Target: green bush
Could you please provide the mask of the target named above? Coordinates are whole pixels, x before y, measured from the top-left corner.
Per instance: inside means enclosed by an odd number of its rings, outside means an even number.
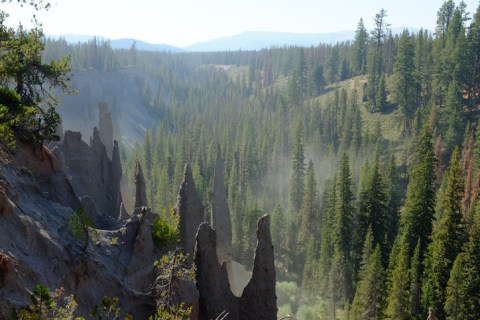
[[[170,210],[164,209],[162,212],[161,216],[154,220],[152,228],[152,236],[154,241],[156,245],[161,246],[169,245],[178,243],[179,239],[178,220],[178,215],[175,214],[173,208],[168,209]]]

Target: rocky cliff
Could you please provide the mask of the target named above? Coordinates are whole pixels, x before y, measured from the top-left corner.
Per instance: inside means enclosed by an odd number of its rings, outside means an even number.
[[[0,319],[8,319],[13,310],[30,304],[30,293],[38,283],[53,289],[63,287],[66,293],[73,293],[79,305],[79,313],[85,314],[106,295],[119,298],[119,306],[125,312],[131,313],[135,319],[147,319],[154,309],[155,302],[149,291],[149,285],[154,277],[153,267],[154,257],[151,225],[152,213],[146,208],[139,208],[122,224],[112,230],[88,229],[89,242],[84,248],[84,240],[73,236],[71,220],[77,214],[74,209],[82,202],[69,178],[59,167],[55,157],[47,150],[36,150],[27,146],[19,146],[20,150],[14,158],[2,154],[0,167]],[[70,142],[73,137],[88,157],[89,152],[101,149],[95,142],[92,149],[78,142],[79,135],[71,134],[66,139],[67,147],[71,147]],[[96,190],[104,195],[108,189],[103,190],[97,186]],[[73,161],[71,169],[80,164]]]
[[[68,132],[52,154],[46,147],[36,148],[19,143],[14,157],[0,153],[0,319],[7,319],[15,310],[29,305],[31,292],[38,283],[52,289],[61,288],[68,294],[74,294],[79,314],[85,315],[106,296],[118,297],[122,312],[131,314],[136,319],[147,319],[154,311],[156,302],[151,288],[155,281],[154,261],[156,257],[151,228],[154,215],[146,206],[145,183],[140,164],[136,162],[135,177],[136,185],[135,210],[129,215],[121,205],[119,186],[122,173],[119,158],[118,143],[114,144],[110,161],[96,129],[90,145],[82,141],[80,133]],[[275,275],[273,249],[270,236],[268,215],[259,220],[257,234],[258,241],[252,275],[245,288],[233,293],[230,284],[232,280],[231,255],[231,226],[223,181],[221,159],[219,155],[215,176],[213,222],[215,229],[204,223],[204,207],[197,193],[191,170],[187,164],[177,200],[177,211],[180,217],[180,240],[183,250],[191,256],[186,263],[197,265],[196,282],[182,283],[183,295],[195,309],[191,319],[214,319],[221,314],[229,313],[227,319],[276,319]],[[80,214],[79,208],[107,229],[82,226],[83,238],[74,232],[73,219]],[[228,241],[221,244],[218,251],[219,241]]]
[[[258,221],[257,234],[258,241],[254,261],[254,265],[251,278],[240,297],[236,297],[231,291],[227,273],[227,263],[219,264],[217,254],[217,239],[215,231],[204,222],[200,226],[196,238],[196,245],[194,261],[197,269],[196,276],[197,287],[200,295],[199,303],[200,307],[199,314],[199,319],[214,319],[223,314],[228,314],[227,319],[234,320],[244,320],[255,319],[276,320],[277,310],[275,288],[275,274],[273,248],[270,235],[269,222],[269,216],[265,215]]]
[[[112,153],[112,160],[109,159],[106,149],[100,138],[99,131],[94,127],[93,136],[89,144],[83,141],[80,132],[66,131],[63,141],[52,150],[63,165],[63,170],[67,175],[76,194],[82,200],[82,205],[88,209],[89,213],[95,221],[97,226],[108,229],[114,227],[120,212],[120,205],[122,201],[120,189],[120,182],[122,176],[118,145],[115,141]]]
[[[198,194],[197,193],[190,165],[188,163],[185,165],[184,176],[177,198],[176,211],[179,215],[180,219],[180,243],[184,251],[189,256],[186,261],[191,262],[193,255],[195,244],[195,235],[197,232],[199,225],[204,221],[205,213],[204,207]]]

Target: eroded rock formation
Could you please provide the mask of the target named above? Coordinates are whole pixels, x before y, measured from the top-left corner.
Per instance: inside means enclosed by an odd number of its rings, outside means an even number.
[[[83,141],[80,133],[70,131],[66,131],[63,142],[57,146],[54,153],[62,161],[63,169],[69,177],[70,181],[75,193],[79,197],[90,197],[98,212],[96,213],[90,213],[95,217],[99,216],[110,218],[110,223],[97,219],[103,228],[108,228],[112,227],[113,221],[118,218],[121,200],[120,185],[120,181],[122,176],[118,145],[115,143],[112,160],[109,160],[105,147],[100,138],[98,130],[95,127],[90,146]]]
[[[272,243],[270,232],[270,219],[268,215],[265,215],[259,219],[257,227],[257,238],[258,240],[255,255],[252,276],[250,281],[245,288],[240,299],[240,314],[239,319],[270,319],[275,320],[277,312],[276,297],[275,289],[276,277],[274,262],[274,249]]]
[[[144,207],[135,208],[133,215],[139,218],[139,226],[136,232],[136,236],[133,245],[132,258],[126,272],[127,279],[129,283],[133,283],[137,291],[148,292],[150,289],[154,280],[154,268],[152,259],[145,259],[145,257],[154,257],[154,245],[151,233],[152,233],[151,227],[150,227],[153,221],[153,214],[149,208]]]
[[[197,269],[196,279],[200,297],[199,319],[214,319],[223,312],[228,312],[228,319],[237,320],[262,319],[275,320],[277,312],[275,288],[275,274],[273,248],[270,235],[269,222],[269,216],[265,215],[258,221],[257,237],[258,241],[254,261],[252,277],[240,297],[235,297],[230,290],[225,262],[220,266],[217,255],[215,231],[205,223],[200,225],[196,238],[196,246],[194,262]]]
[[[211,225],[216,232],[217,242],[217,254],[220,264],[224,261],[230,262],[232,258],[232,228],[226,190],[223,175],[223,161],[221,157],[220,148],[217,146],[217,155],[214,173],[214,181],[212,195],[212,201],[211,205],[212,209],[211,220]]]
[[[180,218],[180,240],[184,252],[190,256],[187,260],[191,262],[195,245],[195,235],[197,232],[199,226],[204,220],[204,207],[198,194],[195,185],[190,165],[188,163],[185,165],[184,176],[177,199],[176,210]]]
[[[100,102],[99,105],[99,120],[98,125],[99,135],[101,140],[106,148],[107,153],[110,159],[112,159],[113,141],[113,126],[111,113],[109,111],[108,104],[105,102]]]
[[[106,295],[119,298],[119,306],[123,312],[131,313],[135,319],[147,319],[156,305],[147,285],[154,277],[153,267],[154,258],[151,234],[151,213],[146,209],[141,209],[130,217],[121,228],[112,231],[98,230],[91,232],[88,246],[83,250],[83,240],[75,238],[68,222],[75,213],[68,203],[68,197],[75,197],[74,191],[65,187],[64,194],[69,196],[64,199],[53,199],[52,189],[35,174],[24,172],[8,164],[0,162],[0,195],[2,199],[2,211],[0,225],[0,320],[9,318],[13,309],[21,308],[31,303],[30,295],[36,284],[41,284],[53,290],[62,286],[67,294],[75,294],[75,299],[79,305],[78,310],[80,314],[85,314]],[[68,186],[66,177],[61,175],[51,179],[51,185]]]
[[[140,207],[147,206],[146,190],[145,181],[140,163],[139,164],[138,158],[135,162],[135,202],[134,206],[135,208]]]

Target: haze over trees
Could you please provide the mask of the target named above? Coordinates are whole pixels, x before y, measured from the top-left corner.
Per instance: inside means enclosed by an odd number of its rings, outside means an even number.
[[[255,221],[265,213],[271,213],[272,237],[275,246],[280,317],[294,312],[299,318],[313,319],[319,314],[328,319],[425,319],[430,309],[438,319],[477,319],[480,312],[479,210],[478,197],[480,186],[480,122],[478,117],[480,72],[480,8],[466,8],[464,4],[448,0],[438,9],[436,31],[403,32],[394,36],[389,30],[388,13],[382,9],[373,18],[365,17],[358,22],[354,41],[311,47],[282,47],[253,51],[190,53],[149,52],[135,49],[114,51],[108,41],[94,39],[86,43],[67,44],[65,40],[46,39],[41,63],[36,54],[32,58],[33,63],[60,78],[66,70],[52,61],[70,54],[73,71],[89,76],[96,71],[111,73],[121,70],[124,76],[135,78],[137,93],[148,106],[150,116],[159,121],[154,128],[145,132],[144,141],[133,146],[124,145],[122,160],[128,182],[133,182],[133,163],[138,157],[145,172],[148,205],[158,212],[168,212],[175,201],[186,161],[190,163],[196,186],[208,213],[211,199],[217,144],[223,157],[225,182],[231,215],[234,259],[251,265],[255,243]],[[16,86],[2,89],[14,102],[0,102],[0,130],[12,128],[15,106],[35,107],[36,97],[24,93],[27,87]],[[1,36],[42,47],[41,35],[4,29]],[[18,83],[15,72],[2,69],[2,82]],[[374,30],[366,30],[366,19],[373,19]],[[2,48],[2,59],[7,59],[10,51]],[[40,138],[52,138],[49,131]]]

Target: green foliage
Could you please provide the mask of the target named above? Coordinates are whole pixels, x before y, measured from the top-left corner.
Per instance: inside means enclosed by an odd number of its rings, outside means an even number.
[[[351,62],[350,64],[354,74],[363,74],[366,72],[367,60],[368,38],[368,34],[366,29],[364,25],[363,18],[361,18],[357,26],[355,38],[352,48],[351,58]]]
[[[317,190],[317,185],[312,161],[310,159],[308,166],[305,182],[305,188],[303,194],[303,198],[300,216],[300,228],[298,231],[298,247],[303,256],[303,261],[305,258],[306,248],[309,241],[309,237],[318,235],[318,226],[319,218],[318,213]]]
[[[187,306],[176,298],[176,292],[178,292],[179,287],[179,282],[190,281],[194,281],[195,275],[195,270],[194,266],[187,267],[186,260],[187,256],[180,252],[170,252],[166,255],[162,256],[162,258],[154,263],[157,273],[157,279],[154,286],[155,298],[157,302],[157,313],[149,319],[182,319],[189,318],[193,306]]]
[[[154,241],[156,245],[161,246],[170,245],[178,243],[179,239],[179,235],[178,222],[179,224],[178,215],[174,211],[174,210],[171,206],[169,210],[165,209],[161,212],[163,213],[153,221],[152,230],[152,236]]]
[[[381,252],[380,247],[378,244],[374,251],[370,256],[364,255],[366,259],[364,262],[364,269],[357,285],[357,287],[350,311],[350,319],[354,320],[367,319],[383,319],[383,314],[385,294],[385,284],[384,273],[381,258]],[[365,243],[366,247],[371,246],[371,243]]]
[[[185,161],[190,161],[199,193],[207,207],[210,202],[216,144],[222,147],[225,166],[224,172],[232,221],[234,259],[249,264],[255,244],[255,223],[259,212],[272,212],[272,236],[276,252],[277,279],[295,281],[310,298],[297,296],[295,304],[284,303],[283,308],[293,315],[309,317],[313,311],[324,318],[340,317],[350,309],[351,318],[358,307],[352,301],[354,290],[367,292],[365,283],[370,253],[361,258],[361,248],[368,226],[372,227],[372,250],[379,243],[383,265],[390,261],[384,283],[388,288],[385,314],[394,319],[425,318],[429,303],[418,305],[428,282],[442,273],[442,287],[457,250],[442,263],[429,263],[430,245],[437,244],[435,259],[439,261],[447,247],[435,231],[449,209],[444,204],[447,186],[437,189],[454,146],[460,144],[465,122],[478,123],[479,74],[478,47],[480,14],[475,15],[472,26],[468,29],[464,6],[448,0],[439,11],[437,29],[434,35],[425,30],[394,36],[389,32],[384,9],[375,16],[373,28],[367,31],[360,20],[354,42],[314,46],[307,48],[289,47],[250,51],[174,54],[112,49],[107,41],[98,40],[70,45],[60,40],[46,39],[45,62],[71,53],[73,66],[80,72],[92,69],[104,72],[121,71],[127,76],[142,74],[139,85],[152,114],[162,121],[147,134],[143,146],[136,145],[130,155],[124,154],[125,168],[137,155],[147,173],[147,192],[156,211],[171,207],[177,195]],[[463,249],[463,260],[455,269],[455,284],[443,290],[465,294],[445,294],[445,301],[453,301],[446,314],[453,318],[460,300],[467,300],[467,272],[473,284],[476,271]],[[472,157],[464,144],[464,175],[469,175],[470,191],[464,202],[470,207],[466,226],[469,230],[476,219],[473,214],[478,198],[477,170],[467,169],[467,162],[478,164],[478,149]],[[170,213],[168,208],[156,227],[161,241],[175,238],[176,224],[169,221]],[[312,160],[315,173],[308,172],[305,161],[306,157]],[[444,141],[433,151],[432,136]],[[348,179],[343,161],[343,154],[348,155]],[[428,125],[431,129],[429,133],[419,131]],[[457,319],[467,317],[465,309]],[[316,196],[317,205],[308,205]],[[343,81],[351,73],[357,77]],[[326,87],[327,81],[336,83]]]
[[[117,306],[118,302],[118,297],[114,297],[104,296],[101,301],[100,305],[95,305],[90,312],[89,315],[94,318],[100,320],[120,319],[120,315],[121,311],[119,307]],[[132,315],[126,314],[123,318],[123,320],[133,320]]]
[[[288,314],[292,315],[298,308],[300,303],[301,293],[300,289],[295,282],[285,282],[279,281],[276,285],[277,305],[280,307],[284,306],[288,306]],[[287,310],[281,314],[283,316],[287,316]],[[278,313],[280,314],[280,309]]]
[[[7,149],[11,149],[15,146],[15,142],[12,128],[18,116],[23,113],[27,113],[26,108],[22,106],[21,101],[20,95],[13,90],[3,86],[0,86],[0,136],[3,137],[2,142],[6,145]]]
[[[52,294],[49,288],[37,284],[31,296],[32,304],[27,307],[22,309],[15,314],[15,319],[22,320],[45,320],[49,319],[56,320],[83,320],[85,318],[73,316],[76,312],[77,304],[72,295],[63,297],[64,292],[63,288],[58,289]]]
[[[60,288],[51,293],[49,288],[41,285],[36,285],[31,297],[32,303],[31,305],[15,313],[15,319],[22,320],[85,320],[85,318],[76,316],[78,304],[74,299],[73,295],[64,296],[64,289]],[[107,320],[120,319],[121,310],[117,306],[119,298],[104,296],[100,304],[95,306],[89,313],[90,319]],[[121,319],[126,320],[133,320],[131,315],[127,314]]]
[[[423,130],[416,143],[416,147],[412,165],[409,175],[410,179],[407,187],[407,191],[402,219],[401,233],[408,245],[409,255],[411,256],[417,243],[418,237],[420,237],[420,256],[423,260],[424,253],[429,242],[429,237],[432,230],[432,221],[434,216],[435,198],[436,194],[434,184],[436,177],[435,172],[435,168],[437,160],[435,157],[432,138],[430,128],[426,127]]]
[[[84,252],[87,249],[90,236],[89,232],[89,228],[95,228],[94,223],[92,219],[85,213],[85,207],[80,207],[75,210],[75,214],[70,217],[68,221],[70,229],[74,237],[85,242],[83,248]]]
[[[476,222],[470,229],[469,240],[465,247],[464,252],[458,255],[454,263],[447,286],[446,295],[445,310],[447,315],[447,319],[459,319],[472,320],[477,318],[480,313],[480,257],[478,253],[480,250],[480,232],[478,216]]]
[[[2,45],[0,49],[0,80],[3,84],[0,88],[0,131],[4,134],[1,141],[11,148],[13,141],[12,135],[14,134],[26,142],[41,143],[45,140],[58,140],[59,138],[56,134],[57,127],[61,120],[55,109],[59,102],[53,93],[53,89],[57,88],[66,93],[70,93],[68,72],[70,71],[69,58],[53,60],[48,63],[43,63],[41,55],[44,48],[42,27],[37,24],[32,30],[25,30],[21,24],[16,30],[5,25],[6,12],[0,11],[0,38]],[[38,9],[43,7],[43,1],[33,1],[29,3]],[[17,95],[13,95],[11,91],[5,84],[10,84]]]
[[[390,319],[399,320],[406,320],[411,318],[410,313],[410,273],[408,251],[406,244],[403,244],[400,250],[398,257],[394,257],[396,261],[396,265],[391,276],[387,299],[387,305],[385,313]]]
[[[443,319],[445,315],[443,308],[445,301],[445,292],[450,275],[450,271],[457,256],[460,252],[466,239],[466,232],[463,217],[461,203],[464,190],[464,181],[462,169],[459,157],[458,149],[455,149],[451,159],[449,168],[446,178],[447,184],[445,193],[442,200],[442,213],[432,232],[432,241],[429,246],[425,264],[425,279],[423,283],[423,303],[425,309],[432,308],[436,316]]]
[[[380,86],[380,82],[381,78],[384,73],[384,60],[383,49],[388,27],[390,25],[386,22],[387,12],[382,8],[379,13],[377,13],[374,19],[375,26],[371,33],[371,43],[368,50],[367,68],[368,72],[369,99],[371,100],[371,111],[377,111],[377,108],[382,107],[378,98],[383,96],[382,89]]]
[[[412,121],[415,114],[415,108],[417,101],[417,80],[415,76],[414,51],[414,47],[412,38],[406,29],[401,36],[398,45],[398,49],[395,61],[392,85],[392,95],[394,100],[399,106],[405,118],[406,123],[405,128],[406,130],[410,130]]]
[[[352,242],[354,211],[353,202],[354,198],[352,190],[352,181],[348,156],[344,153],[341,157],[336,189],[337,193],[335,208],[335,214],[333,222],[333,233],[332,237],[333,243],[333,255],[331,273],[331,289],[334,295],[334,300],[347,301],[353,296],[351,282],[353,278]]]
[[[18,319],[37,319],[39,320],[48,319],[48,316],[51,311],[56,305],[51,295],[49,288],[41,285],[37,285],[31,295],[32,305],[18,312],[17,315]]]
[[[373,234],[373,247],[379,244],[382,250],[382,257],[386,257],[388,255],[385,240],[387,236],[388,227],[391,223],[387,211],[387,195],[385,189],[385,184],[382,176],[380,172],[380,167],[377,159],[367,179],[365,189],[360,196],[360,211],[356,231],[358,235],[358,239],[364,239],[369,226],[371,227]],[[359,250],[359,242],[356,246],[357,250]]]

